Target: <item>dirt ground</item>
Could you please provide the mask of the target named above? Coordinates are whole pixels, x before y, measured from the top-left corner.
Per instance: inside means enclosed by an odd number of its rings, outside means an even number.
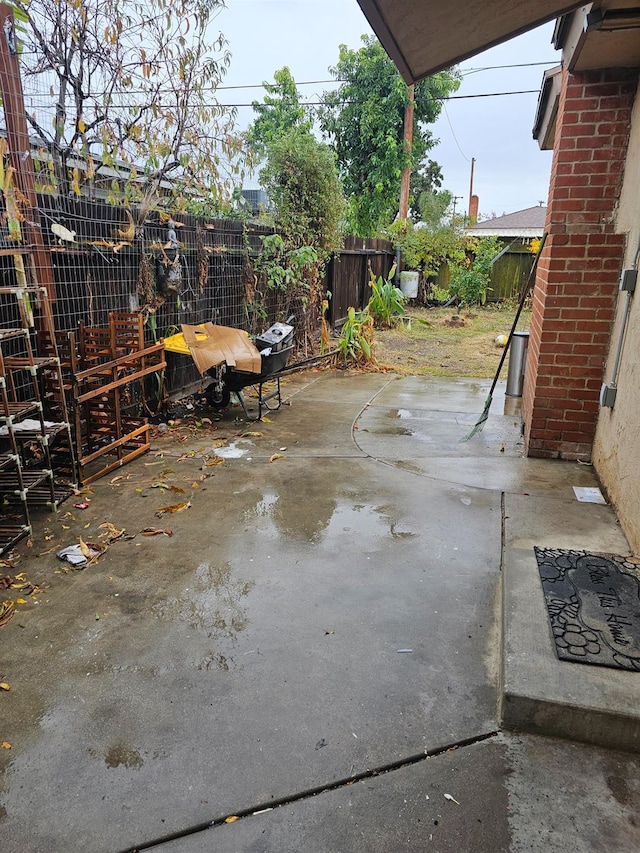
[[[498,335],[508,335],[516,312],[516,305],[504,306],[500,305],[461,311],[458,315],[455,308],[408,308],[403,322],[389,330],[376,330],[374,341],[375,356],[380,364],[402,375],[424,375],[454,377],[493,378],[503,350],[494,342]],[[519,319],[517,330],[529,329],[531,310],[524,310]],[[505,363],[503,379],[507,368]]]

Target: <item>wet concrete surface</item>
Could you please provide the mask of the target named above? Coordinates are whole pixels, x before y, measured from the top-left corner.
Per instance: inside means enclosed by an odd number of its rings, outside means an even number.
[[[517,838],[539,819],[524,809],[516,821],[507,808],[510,736],[498,736],[499,604],[504,491],[491,483],[517,482],[519,495],[533,483],[540,495],[594,481],[588,467],[521,459],[518,423],[502,414],[500,394],[474,452],[462,460],[449,457],[455,439],[472,425],[485,402],[487,385],[317,371],[292,378],[284,386],[288,404],[260,425],[237,422],[232,408],[213,433],[178,443],[160,436],[150,454],[94,485],[89,510],[43,517],[40,534],[17,568],[48,587],[2,630],[0,677],[13,688],[1,696],[2,736],[13,748],[0,751],[0,835],[4,849],[15,851],[125,851],[187,833],[183,840],[159,844],[169,850],[519,850]],[[54,554],[33,555],[70,542],[97,541],[105,520],[133,534],[148,527],[171,528],[173,535],[118,540],[86,570],[62,575]],[[426,832],[434,818],[419,792],[439,797],[451,772],[465,779],[456,820],[445,836]],[[519,795],[527,801],[529,780],[544,774],[553,749],[518,770]],[[190,832],[227,816],[259,810],[281,801],[294,804],[195,835]],[[409,421],[408,428],[439,434],[439,445],[402,433],[382,431]],[[190,508],[157,518],[158,508],[188,499]],[[584,765],[601,754],[588,747],[574,747]],[[491,482],[482,474],[485,462],[496,474]],[[211,466],[217,450],[227,455],[223,463]],[[600,849],[550,845],[545,850]],[[448,469],[448,463],[462,461],[466,471]],[[560,817],[561,830],[577,831]],[[152,487],[161,480],[175,491]],[[408,802],[397,808],[402,790]]]

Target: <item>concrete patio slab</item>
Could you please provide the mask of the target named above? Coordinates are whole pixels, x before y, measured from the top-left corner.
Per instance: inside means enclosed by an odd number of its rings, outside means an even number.
[[[446,425],[456,421],[461,430],[481,412],[488,388],[481,383],[455,383],[320,371],[286,380],[287,405],[259,425],[237,420],[237,406],[221,417],[213,433],[158,437],[151,453],[95,485],[88,508],[43,517],[31,550],[23,544],[20,569],[47,588],[2,630],[0,677],[12,685],[2,696],[2,739],[12,746],[0,751],[0,826],[3,844],[14,853],[124,851],[277,801],[304,799],[306,792],[339,786],[326,803],[356,787],[345,783],[384,771],[365,807],[367,786],[356,786],[372,828],[361,849],[395,850],[406,829],[400,815],[381,806],[385,791],[403,790],[426,763],[420,757],[476,742],[498,730],[501,566],[506,579],[507,611],[537,635],[530,658],[519,644],[517,620],[506,624],[506,647],[530,684],[554,650],[544,643],[548,626],[531,579],[532,545],[581,542],[620,551],[624,543],[610,508],[576,504],[570,485],[596,485],[590,467],[518,458],[519,429],[512,415],[503,415],[499,395],[483,432],[473,440],[476,455],[455,459]],[[115,541],[96,563],[79,572],[60,574],[54,549],[78,540],[99,541],[105,521],[136,536]],[[475,776],[497,792],[491,807],[481,791],[468,801],[489,810],[500,839],[506,838],[504,797],[499,785],[500,761],[508,777],[506,753],[494,745],[476,765]],[[505,663],[507,694],[534,701],[514,718],[505,700],[506,722],[546,731],[537,713],[546,699],[522,688]],[[434,447],[420,437],[375,431],[412,398],[416,432],[440,436]],[[559,689],[570,682],[559,669],[547,686],[553,703],[574,700]],[[332,845],[328,816],[319,811],[308,817]],[[413,838],[417,838],[418,800],[410,795],[406,807]],[[597,672],[598,692],[605,693],[619,674]],[[454,848],[457,830],[442,839],[442,851]],[[170,530],[173,535],[141,536],[148,527]],[[259,840],[248,837],[237,849],[261,849]],[[478,850],[494,853],[478,828]],[[161,508],[189,501],[174,515]],[[474,809],[459,831],[470,832]],[[496,448],[496,436],[503,436],[505,453]],[[445,753],[437,759],[446,779]],[[549,753],[536,771],[542,777]]]
[[[599,666],[560,661],[556,655],[533,546],[582,550],[627,555],[630,549],[617,524],[611,508],[572,500],[507,495],[505,503],[504,603],[504,638],[502,704],[503,724],[512,728],[549,734],[617,748],[640,751],[640,679],[637,673]]]
[[[636,850],[640,845],[640,829],[636,821],[640,792],[640,761],[627,755],[544,738],[504,734],[374,777],[287,804],[266,813],[252,815],[149,849],[169,853],[237,853],[241,851],[265,851],[320,853],[412,853],[433,850],[445,853],[587,853],[602,850]]]

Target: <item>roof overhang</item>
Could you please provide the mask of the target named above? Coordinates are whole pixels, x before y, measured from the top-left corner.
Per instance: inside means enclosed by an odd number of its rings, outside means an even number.
[[[640,9],[639,0],[602,0],[598,2],[584,4],[571,14],[563,15],[557,22],[554,34],[554,46],[563,51],[563,62],[570,71],[579,72],[611,67],[640,67]]]
[[[534,3],[524,0],[449,0],[445,4],[439,0],[357,0],[375,33],[407,83],[415,82],[568,12],[584,4],[560,0],[538,0]]]
[[[543,150],[552,150],[553,148],[560,93],[562,82],[562,66],[557,66],[544,72],[543,84],[539,96],[533,130],[533,137],[538,141],[539,147]]]

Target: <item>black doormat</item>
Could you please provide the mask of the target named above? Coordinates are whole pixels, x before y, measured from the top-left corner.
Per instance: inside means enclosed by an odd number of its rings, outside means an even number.
[[[615,555],[534,547],[558,658],[562,660],[640,671],[640,565],[628,558]]]

